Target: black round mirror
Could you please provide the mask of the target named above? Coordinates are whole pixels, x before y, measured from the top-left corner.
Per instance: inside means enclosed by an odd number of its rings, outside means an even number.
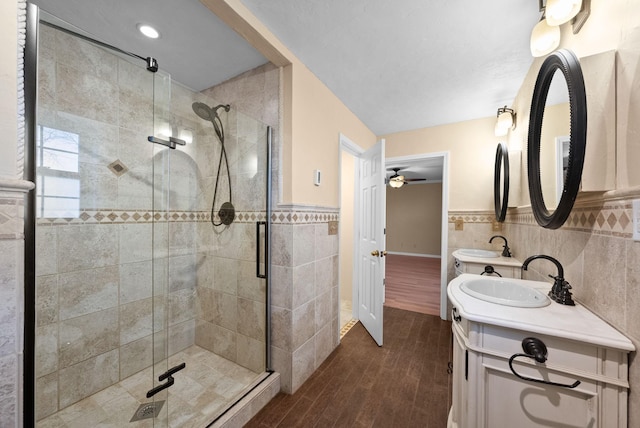
[[[508,205],[509,181],[509,163],[508,150],[505,143],[499,143],[496,150],[494,177],[494,203],[496,220],[499,222],[504,222]]]
[[[579,190],[584,161],[586,143],[587,111],[584,81],[579,61],[573,53],[567,50],[558,50],[547,57],[541,67],[535,84],[531,108],[528,135],[528,151],[527,149],[529,191],[533,214],[536,220],[542,227],[556,229],[563,225],[571,211]],[[546,107],[553,80],[556,87],[566,83],[569,112],[568,116],[569,128],[568,142],[564,136],[545,131],[543,140],[543,121],[547,113],[551,114],[551,108],[548,113]],[[559,166],[550,168],[559,172],[561,179],[554,176],[553,181],[563,184],[561,190],[545,184],[550,180],[547,176],[541,177],[541,153],[550,152],[556,153],[553,163]],[[544,201],[555,201],[549,207]],[[565,82],[557,82],[561,76]],[[562,144],[562,152],[557,145]],[[552,191],[554,195],[544,195]]]

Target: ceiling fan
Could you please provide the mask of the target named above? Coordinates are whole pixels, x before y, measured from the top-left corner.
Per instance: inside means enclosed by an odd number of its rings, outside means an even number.
[[[401,167],[389,168],[394,171],[394,174],[388,179],[388,183],[391,187],[396,188],[400,188],[405,184],[409,182],[422,181],[426,181],[426,178],[407,178],[403,175],[399,175],[399,171],[406,169]]]

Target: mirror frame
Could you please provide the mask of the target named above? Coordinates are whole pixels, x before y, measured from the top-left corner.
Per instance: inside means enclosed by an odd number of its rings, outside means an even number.
[[[506,217],[506,213],[508,206],[509,180],[509,162],[508,149],[505,143],[503,142],[497,144],[495,161],[494,176],[494,205],[496,220],[499,222],[504,222]],[[500,186],[501,178],[503,178],[502,194],[502,198],[500,198]],[[503,177],[500,176],[504,173]]]
[[[587,122],[587,105],[584,80],[579,60],[570,50],[561,49],[549,55],[542,64],[536,80],[531,106],[528,136],[527,167],[529,192],[533,214],[538,224],[545,228],[556,229],[562,226],[570,214],[579,190],[585,157]],[[558,69],[562,72],[566,81],[569,94],[570,116],[570,144],[567,174],[559,203],[555,210],[551,214],[546,206],[542,194],[540,171],[540,141],[545,105],[550,85],[554,75]]]

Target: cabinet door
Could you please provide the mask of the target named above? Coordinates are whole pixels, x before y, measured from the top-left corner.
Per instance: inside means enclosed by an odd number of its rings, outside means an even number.
[[[467,427],[466,421],[467,407],[467,359],[466,350],[461,339],[455,329],[453,331],[453,362],[452,385],[453,389],[452,394],[452,411],[451,419],[453,423],[452,428],[461,427],[459,428]]]
[[[598,405],[597,384],[585,380],[575,389],[560,387],[522,380],[513,375],[509,369],[507,360],[483,355],[482,360],[483,387],[479,390],[481,403],[479,407],[484,415],[480,415],[484,423],[479,425],[487,428],[500,427],[536,428],[543,426],[568,428],[573,427],[598,427]],[[514,363],[514,367],[521,375],[537,379],[547,379],[562,383],[572,383],[575,379],[568,376],[548,373],[543,366],[531,366]]]

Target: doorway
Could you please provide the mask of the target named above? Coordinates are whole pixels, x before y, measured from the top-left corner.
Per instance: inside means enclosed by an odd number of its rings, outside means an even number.
[[[352,310],[358,303],[357,270],[354,264],[355,254],[357,250],[354,246],[356,227],[354,220],[358,215],[353,193],[355,186],[357,170],[357,160],[364,150],[341,134],[340,139],[340,169],[341,173],[340,184],[340,252],[340,299],[341,309],[347,305],[347,311],[341,311],[341,323],[349,317],[358,320],[357,311]],[[443,319],[447,319],[447,297],[446,293],[447,279],[447,265],[442,258],[446,257],[448,244],[447,239],[448,185],[449,152],[437,152],[402,157],[386,158],[387,169],[401,164],[413,167],[423,165],[422,169],[438,165],[438,175],[430,178],[434,184],[438,182],[441,189],[438,204],[440,211],[440,215],[436,225],[440,232],[439,241],[436,245],[438,250],[426,254],[441,261],[432,274],[436,283],[436,291],[433,304],[436,313]],[[347,299],[351,296],[351,302]]]
[[[438,316],[440,312],[442,219],[444,214],[442,208],[443,156],[432,156],[427,158],[393,160],[387,159],[386,164],[387,174],[386,235],[386,246],[387,252],[385,286],[385,306]]]

